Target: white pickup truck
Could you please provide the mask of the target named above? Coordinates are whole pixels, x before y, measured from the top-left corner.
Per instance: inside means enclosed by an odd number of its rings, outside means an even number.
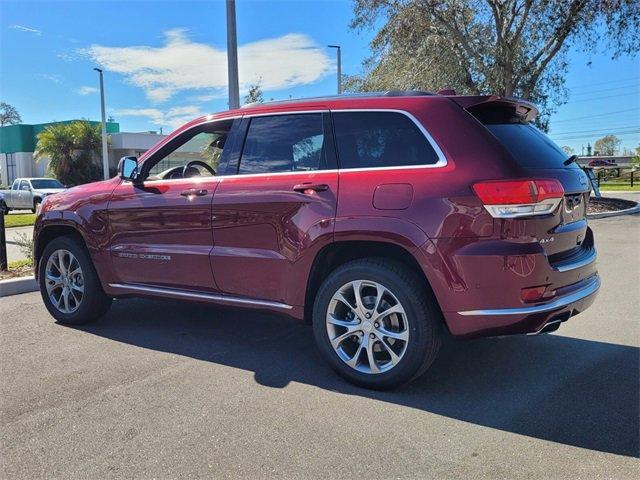
[[[46,196],[63,191],[65,188],[58,180],[50,178],[19,178],[14,181],[10,190],[6,190],[0,191],[0,209],[4,215],[13,209],[25,209],[37,212],[42,201]]]

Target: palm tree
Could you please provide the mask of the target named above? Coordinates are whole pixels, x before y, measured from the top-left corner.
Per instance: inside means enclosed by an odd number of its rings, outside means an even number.
[[[49,158],[49,171],[63,184],[80,184],[100,179],[100,168],[97,164],[96,159],[100,151],[101,141],[100,126],[85,120],[68,123],[60,123],[48,126],[37,135],[38,140],[34,156],[37,160]]]

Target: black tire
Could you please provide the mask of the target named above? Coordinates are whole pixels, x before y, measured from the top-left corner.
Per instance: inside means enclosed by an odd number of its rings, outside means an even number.
[[[103,290],[88,251],[82,242],[72,236],[61,236],[53,240],[45,247],[38,266],[40,291],[45,305],[51,315],[60,323],[64,324],[79,325],[94,321],[102,317],[109,309],[113,299],[106,295]],[[81,300],[76,310],[70,313],[61,312],[53,303],[47,291],[46,280],[46,269],[47,263],[52,254],[59,250],[67,250],[74,255],[78,262],[82,271],[84,292]]]
[[[8,215],[10,211],[10,208],[6,206],[5,202],[4,201],[0,201],[0,210],[3,215]]]
[[[350,382],[362,387],[379,390],[391,389],[402,385],[422,375],[434,361],[441,345],[443,332],[443,318],[434,296],[429,287],[413,272],[401,264],[391,260],[380,258],[371,258],[351,261],[337,268],[325,280],[321,286],[315,299],[313,311],[313,326],[316,342],[321,352],[332,368],[341,376]],[[343,285],[356,280],[364,280],[381,284],[393,294],[401,304],[407,316],[409,337],[402,357],[391,369],[380,373],[363,373],[348,365],[338,355],[332,346],[327,329],[326,318],[332,297]]]
[[[32,210],[32,213],[38,213],[40,205],[41,205],[42,201],[41,199],[35,199],[34,201],[34,205]]]

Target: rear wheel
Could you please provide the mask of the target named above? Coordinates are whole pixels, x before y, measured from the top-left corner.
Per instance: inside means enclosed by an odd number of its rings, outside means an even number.
[[[32,213],[39,213],[42,200],[40,199],[35,199],[34,201],[34,205],[32,211]]]
[[[421,279],[403,265],[384,259],[364,259],[350,262],[340,267],[330,274],[320,288],[314,305],[313,324],[316,341],[322,353],[337,373],[353,383],[367,388],[386,389],[397,387],[424,373],[434,360],[440,347],[442,332],[442,318],[438,307]]]
[[[52,240],[45,248],[39,264],[39,280],[41,295],[48,310],[58,322],[68,324],[82,324],[101,318],[108,310],[113,301],[103,291],[93,264],[85,247],[76,239],[70,236],[63,236]]]

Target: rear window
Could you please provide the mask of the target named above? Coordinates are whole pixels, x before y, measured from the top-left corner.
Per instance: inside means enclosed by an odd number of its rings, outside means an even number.
[[[340,169],[406,166],[434,164],[438,162],[438,155],[414,122],[404,114],[393,112],[347,112],[343,113],[332,113],[334,123],[336,143],[340,162]]]
[[[563,163],[569,156],[546,135],[531,124],[517,123],[496,123],[494,124],[485,124],[486,128],[490,131],[511,154],[520,165],[527,168],[568,168]],[[579,168],[574,162],[570,168]]]

